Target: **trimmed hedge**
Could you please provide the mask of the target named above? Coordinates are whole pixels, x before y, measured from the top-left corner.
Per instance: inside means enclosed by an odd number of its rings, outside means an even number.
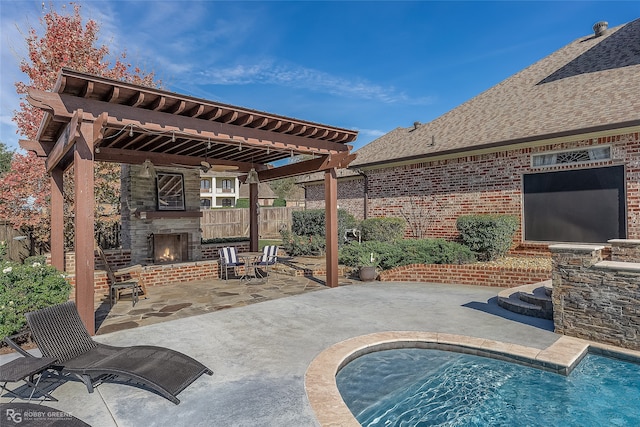
[[[243,242],[248,241],[251,239],[249,237],[245,237],[239,236],[241,237],[227,237],[219,238],[201,239],[201,244],[209,244],[228,243]]]
[[[286,201],[285,199],[277,198],[278,199],[274,199],[272,207],[286,207]]]
[[[443,239],[421,239],[419,240],[400,240],[392,242],[366,241],[361,244],[353,243],[344,246],[339,252],[339,263],[349,266],[358,267],[373,253],[374,262],[376,266],[384,270],[400,266],[414,264],[461,264],[475,262],[475,257],[472,251],[466,246],[453,242],[449,242]]]
[[[406,221],[401,218],[382,217],[378,218],[374,218],[366,219],[360,222],[361,237],[362,241],[392,241],[399,240],[403,238],[406,225]]]
[[[236,200],[236,204],[235,207],[238,208],[249,208],[249,199],[245,198],[241,198]]]
[[[479,258],[483,260],[494,260],[505,255],[512,246],[515,233],[519,227],[519,219],[515,216],[511,215],[489,214],[481,215],[466,215],[458,218],[456,224],[457,228],[460,233],[461,242],[479,255]]]

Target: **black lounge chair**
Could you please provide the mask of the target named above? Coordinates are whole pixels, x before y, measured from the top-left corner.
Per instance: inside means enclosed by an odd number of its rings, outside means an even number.
[[[82,380],[87,387],[89,393],[103,381],[117,377],[145,386],[176,404],[181,403],[176,396],[204,373],[212,375],[212,371],[196,360],[184,354],[167,348],[152,346],[115,347],[98,343],[92,339],[82,322],[73,300],[26,314],[27,321],[37,345],[44,356],[57,359],[55,366],[63,374],[67,373],[75,375]],[[20,351],[23,355],[33,357],[30,353]]]

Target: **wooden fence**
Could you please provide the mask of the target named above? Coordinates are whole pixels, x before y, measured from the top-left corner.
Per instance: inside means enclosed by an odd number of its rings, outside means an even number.
[[[235,208],[233,209],[216,209],[204,210],[201,220],[202,238],[206,239],[226,237],[249,237],[249,208]],[[276,239],[280,238],[280,229],[291,229],[292,211],[304,210],[300,207],[259,207],[259,237],[263,239]]]
[[[30,255],[31,251],[31,240],[21,232],[14,229],[8,221],[0,220],[0,242],[4,242],[7,246],[7,253],[6,255],[7,259],[18,262],[22,261]]]

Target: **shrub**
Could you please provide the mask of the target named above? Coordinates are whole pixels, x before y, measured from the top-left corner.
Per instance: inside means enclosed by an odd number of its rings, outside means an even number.
[[[19,332],[26,324],[25,313],[67,301],[69,297],[71,286],[65,279],[62,273],[51,266],[45,264],[44,256],[27,258],[23,264],[11,262],[0,262],[0,337],[9,336]]]
[[[475,258],[473,252],[467,247],[454,242],[449,242],[443,239],[422,239],[420,240],[401,240],[393,242],[367,241],[361,244],[353,243],[344,246],[339,252],[339,262],[344,265],[357,267],[373,253],[376,260],[376,265],[385,270],[404,265],[415,264],[457,264],[473,262]]]
[[[249,199],[245,198],[241,198],[237,200],[236,203],[235,207],[238,208],[249,208]]]
[[[325,237],[317,235],[307,236],[309,235],[297,235],[287,230],[281,231],[282,241],[281,249],[284,249],[289,256],[298,256],[321,255],[325,250]]]
[[[480,258],[484,260],[493,260],[505,255],[511,247],[515,233],[519,226],[519,221],[516,216],[508,215],[486,214],[484,215],[470,215],[462,216],[457,219],[456,225],[461,237],[461,242],[475,252],[478,253]]]
[[[401,218],[392,218],[382,217],[380,218],[374,218],[366,219],[360,222],[361,237],[363,241],[390,241],[399,240],[403,238],[406,225],[406,221]]]
[[[325,212],[321,209],[315,209],[311,210],[297,211],[292,212],[292,223],[291,232],[299,236],[325,235]]]
[[[272,207],[286,207],[286,201],[285,199],[277,198],[278,199],[274,199]]]
[[[308,236],[321,237],[324,241],[326,232],[325,210],[321,209],[312,209],[314,210],[296,211],[292,212],[292,223],[291,232],[298,236]],[[357,220],[349,213],[343,209],[338,209],[337,213],[338,227],[338,243],[340,248],[343,243],[343,238],[346,230],[357,226]],[[323,244],[324,251],[324,243]]]
[[[222,237],[224,238],[219,238],[201,239],[201,243],[204,244],[231,243],[240,242],[245,242],[250,240],[249,237]]]

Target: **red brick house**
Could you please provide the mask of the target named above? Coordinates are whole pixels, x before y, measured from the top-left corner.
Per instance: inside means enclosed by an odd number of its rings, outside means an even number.
[[[408,237],[440,237],[452,239],[458,235],[455,224],[458,216],[477,213],[500,213],[517,215],[522,221],[515,241],[522,247],[546,247],[548,242],[603,242],[615,238],[640,239],[640,23],[639,19],[624,25],[599,32],[580,38],[429,123],[416,123],[408,128],[399,127],[358,150],[356,159],[347,169],[339,170],[338,205],[359,218],[390,216],[409,218]],[[324,206],[323,184],[311,175],[305,181],[307,209]]]

